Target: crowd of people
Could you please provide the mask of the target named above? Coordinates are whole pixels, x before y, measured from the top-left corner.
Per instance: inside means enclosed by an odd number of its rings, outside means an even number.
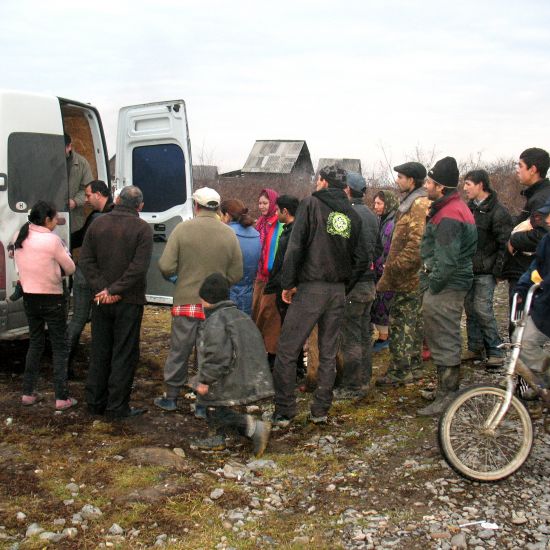
[[[510,296],[541,280],[520,357],[550,385],[550,363],[543,348],[550,338],[550,182],[546,177],[550,164],[548,152],[531,147],[520,154],[517,171],[526,201],[521,213],[514,219],[498,199],[486,170],[473,170],[463,176],[465,201],[459,191],[459,169],[453,156],[440,159],[429,169],[414,161],[394,167],[400,200],[392,190],[378,191],[371,210],[366,203],[367,184],[362,175],[329,165],[320,170],[314,192],[303,200],[265,188],[258,197],[259,218],[255,221],[240,198],[222,199],[216,190],[204,187],[193,192],[194,217],[179,224],[170,235],[157,267],[174,285],[169,355],[164,366],[164,392],[153,403],[165,412],[175,412],[187,385],[197,393],[195,415],[207,421],[210,434],[196,443],[199,448],[214,450],[224,448],[229,429],[251,439],[255,454],[260,457],[268,443],[271,426],[287,427],[297,415],[296,391],[304,374],[304,349],[313,330],[317,327],[318,365],[308,419],[315,424],[326,424],[333,399],[360,399],[376,387],[396,387],[417,382],[423,375],[423,341],[427,342],[437,373],[437,386],[419,415],[439,415],[459,388],[461,362],[481,359],[489,370],[503,366],[502,340],[492,307],[496,282],[507,280]],[[131,391],[139,354],[139,338],[154,237],[148,224],[139,217],[144,197],[137,186],[125,186],[113,203],[106,183],[96,180],[83,184],[85,201],[94,211],[72,227],[72,246],[80,248],[76,265],[69,250],[54,232],[58,212],[43,200],[35,204],[11,247],[19,273],[30,334],[23,384],[22,405],[32,406],[41,398],[35,391],[47,324],[53,351],[56,409],[63,410],[77,405],[67,390],[68,370],[83,328],[90,313],[92,342],[85,391],[88,412],[113,420],[138,416],[147,410],[130,406]],[[238,406],[273,397],[275,407],[270,423],[240,412]],[[372,381],[372,352],[389,347],[390,364],[385,374]],[[64,277],[73,275],[73,317],[67,326],[67,294],[63,285]],[[467,318],[467,350],[462,350],[460,324],[464,310]],[[196,358],[197,375],[189,377],[190,357]],[[337,377],[337,355],[340,351],[342,367]]]

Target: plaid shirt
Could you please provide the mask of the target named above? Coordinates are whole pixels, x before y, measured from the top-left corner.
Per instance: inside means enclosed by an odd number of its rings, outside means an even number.
[[[205,320],[205,316],[202,304],[187,304],[183,305],[173,306],[171,309],[171,316],[176,317],[182,316],[204,320]]]

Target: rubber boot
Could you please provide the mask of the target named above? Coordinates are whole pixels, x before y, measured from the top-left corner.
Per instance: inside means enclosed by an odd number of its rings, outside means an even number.
[[[436,391],[435,400],[427,406],[417,411],[417,415],[422,416],[432,416],[441,414],[450,403],[459,387],[460,371],[460,365],[448,367],[444,366],[437,366],[438,380],[438,387]]]

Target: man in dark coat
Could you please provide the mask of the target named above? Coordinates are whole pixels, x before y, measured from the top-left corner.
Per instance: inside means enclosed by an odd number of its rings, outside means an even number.
[[[310,196],[301,201],[285,256],[281,281],[283,300],[290,304],[281,332],[274,368],[275,400],[274,423],[282,427],[287,426],[296,414],[296,364],[303,346],[314,326],[318,325],[319,358],[318,381],[311,407],[311,421],[315,423],[326,423],[328,411],[331,405],[333,388],[336,372],[336,354],[343,319],[346,288],[352,289],[358,277],[368,266],[368,260],[361,248],[357,246],[361,232],[361,219],[351,206],[344,191],[346,185],[346,172],[333,166],[322,168],[317,183],[317,190]]]
[[[207,407],[206,414],[209,427],[216,435],[195,442],[200,449],[220,450],[225,448],[225,436],[229,428],[233,428],[252,441],[255,455],[261,457],[269,441],[270,425],[247,414],[242,414],[231,408],[237,405],[243,405],[273,396],[273,384],[262,336],[250,316],[239,310],[233,302],[229,300],[229,281],[219,273],[213,273],[205,279],[199,290],[199,294],[205,313],[206,319],[200,332],[197,349],[198,357],[198,375],[192,380],[191,385],[199,395],[199,404]]]
[[[513,292],[520,276],[528,269],[537,246],[545,233],[544,227],[534,227],[529,221],[533,213],[544,205],[550,197],[550,182],[546,176],[550,165],[550,156],[548,152],[539,148],[529,148],[521,153],[517,167],[517,174],[520,182],[525,188],[521,193],[526,199],[525,206],[517,217],[513,220],[514,228],[509,240],[502,273],[502,277],[508,280],[509,288],[509,303],[511,307]],[[514,327],[510,325],[510,332]]]
[[[94,294],[94,302],[92,310],[92,343],[91,358],[86,385],[86,398],[89,411],[94,414],[104,414],[110,421],[142,414],[146,410],[131,408],[129,404],[135,370],[139,359],[140,329],[145,301],[146,277],[152,254],[153,238],[151,227],[139,217],[139,212],[143,207],[143,196],[141,190],[134,186],[123,187],[113,211],[100,217],[91,224],[86,234],[81,251],[79,264]]]
[[[503,362],[503,352],[499,347],[502,342],[498,330],[493,308],[493,297],[497,278],[502,278],[502,267],[507,244],[512,227],[512,219],[509,213],[499,202],[496,193],[491,187],[488,173],[484,170],[472,170],[464,178],[464,192],[469,200],[468,205],[474,217],[478,234],[477,248],[473,258],[473,269],[474,277],[472,286],[467,295],[464,303],[467,320],[468,349],[462,356],[462,361],[486,359],[487,368],[500,367]]]

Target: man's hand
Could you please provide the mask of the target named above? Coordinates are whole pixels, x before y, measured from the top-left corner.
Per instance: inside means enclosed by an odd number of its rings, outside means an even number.
[[[70,210],[71,210],[75,209],[77,205],[75,201],[73,199],[69,199],[68,204]]]
[[[297,287],[294,287],[294,288],[282,291],[282,300],[286,303],[291,305],[293,297],[297,291]]]
[[[205,384],[201,383],[198,383],[196,386],[195,390],[198,394],[203,396],[207,394],[209,390],[209,386]]]
[[[111,295],[108,290],[109,289],[104,289],[96,294],[94,297],[94,301],[95,301],[97,305],[104,304],[112,304],[120,301],[122,297],[119,295]]]

